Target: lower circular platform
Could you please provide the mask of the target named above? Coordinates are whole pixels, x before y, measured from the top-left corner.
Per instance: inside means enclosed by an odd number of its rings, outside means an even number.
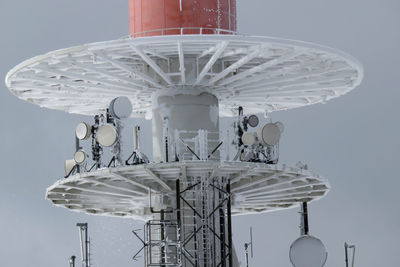
[[[232,215],[239,215],[272,211],[294,207],[300,202],[308,202],[319,199],[325,196],[329,190],[329,184],[327,180],[307,170],[259,163],[233,162],[208,162],[195,161],[180,163],[159,163],[103,169],[87,173],[78,174],[65,179],[60,180],[47,189],[46,198],[56,205],[77,211],[100,215],[126,217],[143,220],[152,218],[149,205],[150,187],[152,195],[174,193],[176,181],[179,177],[183,185],[189,177],[207,176],[212,177],[224,177],[231,180],[231,191],[233,195],[232,206]]]
[[[243,106],[246,113],[262,113],[295,108],[324,102],[345,94],[359,85],[363,77],[363,70],[358,61],[341,51],[310,43],[275,38],[225,34],[205,35],[178,35],[151,37],[129,38],[89,44],[60,50],[32,58],[18,65],[7,74],[6,81],[7,86],[17,97],[46,108],[61,110],[71,113],[94,115],[104,112],[111,100],[120,96],[127,96],[131,100],[134,110],[133,117],[151,117],[152,95],[161,91],[172,90],[186,92],[188,88],[211,93],[219,99],[220,116],[233,116],[238,106]]]

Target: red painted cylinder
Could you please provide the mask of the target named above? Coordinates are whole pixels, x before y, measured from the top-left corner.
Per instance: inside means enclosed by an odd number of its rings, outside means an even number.
[[[136,37],[160,35],[187,34],[202,34],[229,33],[236,30],[236,0],[130,0],[130,33],[132,37]]]

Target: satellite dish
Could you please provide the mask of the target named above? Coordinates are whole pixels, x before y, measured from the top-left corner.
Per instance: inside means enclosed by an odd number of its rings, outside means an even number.
[[[276,124],[272,123],[268,123],[258,130],[258,139],[262,145],[264,145],[273,146],[278,144],[280,139],[281,133],[280,129],[279,128]]]
[[[82,150],[77,150],[79,151],[75,152],[74,156],[74,160],[76,163],[77,164],[82,164],[86,161],[87,157],[87,154]]]
[[[78,124],[75,131],[76,137],[80,140],[87,140],[91,135],[91,127],[88,123],[84,122],[82,122]]]
[[[279,130],[280,128],[281,135],[284,131],[284,124],[283,123],[278,121],[278,122],[273,123],[277,126],[278,126]]]
[[[321,240],[315,237],[308,235],[304,235],[299,238],[293,242],[290,248],[289,256],[291,262],[294,267],[322,267],[325,265],[327,258],[327,252],[325,247]]]
[[[73,160],[66,160],[64,164],[65,174],[65,175],[69,175],[71,171],[74,167],[76,164],[75,160],[71,159]]]
[[[254,144],[255,144],[256,140],[256,138],[255,133],[248,132],[243,134],[241,139],[244,145],[246,145],[250,146]]]
[[[122,119],[127,118],[131,115],[132,111],[132,106],[131,102],[128,97],[122,96],[124,97],[118,97],[112,100],[109,108],[111,115],[119,119]]]
[[[109,124],[105,124],[98,129],[96,138],[97,140],[100,144],[101,145],[105,147],[109,147],[115,144],[118,138],[118,136],[117,132],[115,128]]]
[[[259,123],[259,118],[255,115],[250,115],[248,118],[248,124],[252,127],[257,127]]]

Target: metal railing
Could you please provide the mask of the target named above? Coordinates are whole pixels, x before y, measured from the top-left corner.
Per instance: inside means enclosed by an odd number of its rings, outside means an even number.
[[[215,28],[193,27],[185,27],[181,28],[173,28],[157,29],[146,31],[131,34],[130,36],[133,38],[150,36],[165,35],[174,35],[195,34],[201,35],[206,34],[213,34],[217,35],[224,34],[237,35],[236,31]]]

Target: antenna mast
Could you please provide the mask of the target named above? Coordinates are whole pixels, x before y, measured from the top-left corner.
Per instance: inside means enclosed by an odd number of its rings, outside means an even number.
[[[356,248],[355,245],[349,245],[346,241],[344,245],[345,249],[345,259],[346,267],[349,267],[348,252],[349,249],[352,249],[353,250],[352,261],[352,265],[350,266],[354,267],[355,257],[355,252]]]
[[[249,243],[245,243],[244,245],[245,249],[246,267],[249,267],[249,263],[248,259],[249,261],[248,248],[250,247],[251,254],[251,258],[253,258],[253,242],[252,227],[250,227],[250,241]]]
[[[80,241],[82,260],[82,266],[85,267],[90,267],[90,241],[88,235],[88,224],[86,223],[77,223],[77,225],[79,228]]]

